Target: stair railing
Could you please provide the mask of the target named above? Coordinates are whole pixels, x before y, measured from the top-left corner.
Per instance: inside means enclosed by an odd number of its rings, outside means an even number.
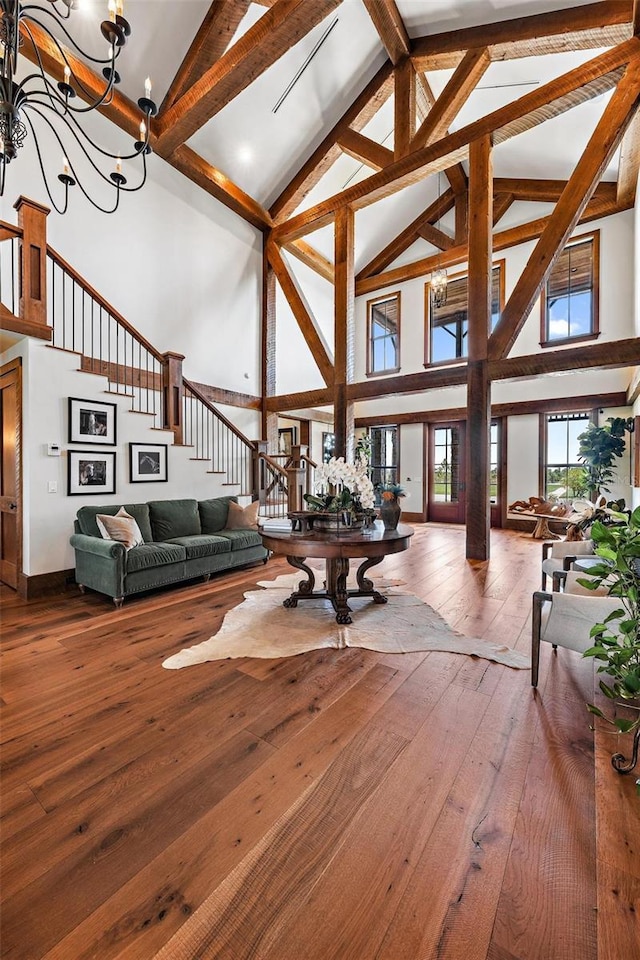
[[[149,414],[154,417],[154,426],[161,428],[166,426],[165,357],[148,341],[72,267],[52,248],[47,244],[47,319],[52,331],[52,346],[80,354],[81,370],[107,377],[109,392],[130,397],[132,411]]]
[[[19,311],[20,291],[19,246],[23,230],[0,220],[0,302],[13,316],[18,316]]]

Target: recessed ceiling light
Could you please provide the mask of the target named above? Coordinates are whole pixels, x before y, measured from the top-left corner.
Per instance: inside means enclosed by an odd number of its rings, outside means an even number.
[[[253,149],[248,145],[244,145],[239,148],[238,153],[238,158],[241,163],[245,164],[249,164],[253,161],[254,157]]]

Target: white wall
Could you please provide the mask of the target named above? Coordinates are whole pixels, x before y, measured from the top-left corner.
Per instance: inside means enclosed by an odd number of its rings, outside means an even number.
[[[73,531],[73,521],[79,507],[85,504],[121,504],[173,498],[205,498],[240,493],[239,487],[222,485],[227,477],[207,473],[208,463],[190,460],[194,452],[188,447],[174,447],[172,432],[152,430],[152,416],[130,412],[130,398],[105,393],[106,382],[102,377],[78,371],[78,357],[70,353],[54,350],[39,341],[23,340],[0,357],[0,365],[17,356],[23,357],[23,570],[27,577],[74,567],[75,561],[69,538]],[[68,444],[67,400],[69,396],[117,403],[117,447],[92,447],[97,454],[102,450],[116,450],[116,492],[112,495],[67,496],[68,450],[91,449],[87,444]],[[168,443],[168,482],[129,483],[129,446],[130,442]],[[61,457],[48,457],[46,445],[50,442],[58,443],[62,451]],[[57,483],[57,492],[48,493],[49,481]]]
[[[53,210],[48,217],[48,242],[69,263],[162,353],[169,350],[185,354],[184,373],[189,379],[252,394],[260,394],[260,319],[262,234],[153,154],[149,159],[149,180],[140,192],[122,197],[118,212],[109,216],[95,210],[76,188],[72,190],[68,212],[62,217]],[[26,143],[19,159],[8,169],[6,193],[0,204],[0,219],[17,222],[12,204],[20,194],[50,207],[33,150]],[[114,127],[98,115],[89,117],[90,130],[101,143],[113,136]],[[133,183],[133,169],[127,171]]]

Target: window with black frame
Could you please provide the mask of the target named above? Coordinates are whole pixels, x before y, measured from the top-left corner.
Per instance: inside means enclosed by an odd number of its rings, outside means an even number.
[[[381,489],[385,486],[398,483],[398,426],[392,426],[370,427],[369,434],[371,441],[371,451],[369,469],[370,476],[374,487],[375,503],[379,507],[381,500]]]
[[[588,412],[564,413],[547,415],[544,419],[544,462],[543,466],[544,488],[542,492],[544,498],[555,495],[563,499],[570,499],[588,495],[588,470],[578,459],[579,445],[578,437],[588,428],[590,416]]]
[[[395,293],[379,300],[369,301],[367,305],[368,322],[367,327],[368,342],[367,347],[367,375],[373,374],[398,371],[400,367],[400,293]]]
[[[468,305],[468,275],[450,278],[447,285],[447,302],[441,306],[435,306],[430,295],[430,284],[425,285],[425,300],[428,331],[426,364],[435,364],[461,359],[467,357]],[[492,278],[491,328],[493,329],[499,320],[503,303],[503,261],[493,267]]]
[[[598,334],[598,288],[599,232],[595,231],[568,244],[556,260],[543,291],[541,299],[541,345],[547,346],[565,342],[595,338]]]

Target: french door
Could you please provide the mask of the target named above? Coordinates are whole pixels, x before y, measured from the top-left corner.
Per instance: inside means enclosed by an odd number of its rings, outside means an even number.
[[[427,518],[432,521],[456,523],[464,523],[466,518],[466,421],[432,424],[429,428],[428,485]],[[490,437],[490,488],[491,526],[501,526],[501,515],[500,500],[503,487],[502,464],[502,430],[500,422],[492,422]]]
[[[458,422],[431,424],[429,430],[428,508],[427,516],[430,521],[464,523],[466,510],[465,463],[465,447],[466,425],[464,421]]]

